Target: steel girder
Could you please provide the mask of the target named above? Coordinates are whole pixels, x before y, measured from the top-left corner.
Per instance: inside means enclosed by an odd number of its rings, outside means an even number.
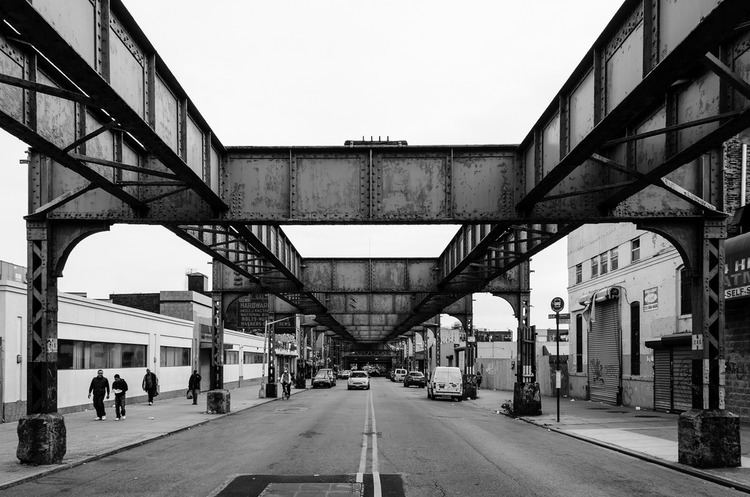
[[[437,286],[439,291],[419,296],[409,315],[397,326],[390,338],[400,335],[439,312],[463,296],[476,292],[486,291],[494,293],[518,292],[515,282],[523,280],[528,282],[529,258],[565,236],[579,225],[523,225],[503,224],[501,225],[471,225],[463,226],[451,241],[439,258],[440,280]],[[522,270],[524,275],[518,274]]]
[[[14,28],[0,32],[0,125],[42,151],[48,181],[42,185],[46,202],[33,213],[39,218],[200,226],[230,226],[257,250],[258,238],[245,223],[392,222],[496,222],[492,232],[516,240],[504,230],[510,222],[531,232],[539,222],[566,223],[558,234],[583,222],[722,216],[722,209],[705,199],[715,198],[720,172],[706,167],[704,155],[748,124],[748,87],[741,75],[748,65],[748,32],[741,27],[750,16],[750,6],[742,0],[709,1],[690,7],[659,1],[627,1],[520,146],[224,148],[119,0],[91,2],[91,16],[62,15],[66,6],[53,2],[32,5],[23,0],[8,0],[0,6],[0,14]],[[437,300],[430,294],[416,308],[411,322],[439,308],[439,304],[476,287],[486,272],[507,270],[532,252],[501,262],[507,253],[476,248],[473,252],[443,258],[440,284],[445,296]],[[278,256],[269,263],[294,284],[288,262]]]
[[[588,222],[601,215],[623,220],[635,215],[665,218],[683,217],[691,206],[707,215],[721,215],[721,210],[702,201],[709,182],[703,173],[702,156],[750,125],[747,82],[741,77],[750,63],[750,36],[745,23],[750,17],[750,4],[741,0],[709,1],[692,4],[652,1],[626,1],[519,147],[527,177],[524,194],[517,207],[532,218],[543,217],[554,208],[563,212],[578,208]]]
[[[214,285],[214,291],[238,294],[263,293],[272,293],[306,314],[315,314],[317,322],[346,339],[353,340],[352,335],[328,313],[325,306],[320,300],[321,295],[306,290],[299,278],[302,265],[300,256],[292,244],[278,227],[270,226],[167,226],[177,235],[214,258],[214,264],[223,266],[214,270],[214,274],[220,276],[221,285]]]
[[[727,0],[688,7],[668,2],[627,0],[520,146],[456,147],[361,147],[223,148],[119,0],[91,2],[91,17],[68,16],[63,4],[7,0],[0,12],[17,33],[7,28],[0,52],[3,80],[0,86],[0,124],[85,178],[56,195],[48,216],[152,223],[179,222],[203,224],[259,222],[508,222],[521,223],[637,220],[654,216],[680,218],[721,213],[702,200],[705,181],[696,159],[750,123],[747,105],[748,85],[740,75],[748,61],[747,32],[740,27],[750,14],[747,1]],[[54,67],[37,60],[36,51],[55,63]],[[109,143],[125,142],[114,152]]]

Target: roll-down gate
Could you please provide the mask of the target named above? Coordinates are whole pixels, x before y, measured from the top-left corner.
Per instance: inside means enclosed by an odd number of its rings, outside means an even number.
[[[619,298],[602,302],[597,302],[592,310],[593,319],[590,326],[589,347],[589,383],[591,400],[609,403],[615,405],[620,404],[621,380],[621,363],[619,321],[618,309]]]

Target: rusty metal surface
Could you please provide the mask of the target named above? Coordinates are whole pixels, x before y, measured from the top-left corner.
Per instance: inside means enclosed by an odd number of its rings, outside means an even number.
[[[723,215],[723,164],[720,157],[720,143],[750,125],[750,90],[745,76],[750,65],[750,31],[733,29],[750,19],[750,4],[743,0],[692,2],[686,7],[672,1],[626,1],[520,145],[459,146],[224,147],[121,2],[7,0],[0,5],[0,15],[22,35],[0,25],[0,126],[37,148],[31,159],[29,194],[36,201],[35,219],[73,222],[164,224],[232,270],[237,292],[267,290],[299,308],[319,315],[319,323],[350,339],[365,336],[368,325],[375,335],[393,337],[416,330],[424,321],[467,294],[494,285],[498,294],[507,291],[498,277],[513,275],[530,257],[583,222],[659,221],[681,225]],[[311,260],[308,267],[282,231],[280,223],[464,223],[437,261],[381,260],[337,261]],[[400,319],[396,325],[372,322],[374,312],[363,313],[337,301],[349,298],[373,310],[378,297],[400,298],[405,294],[412,300],[407,313],[396,303],[379,302],[380,313]],[[352,322],[351,328],[338,323],[335,316]]]

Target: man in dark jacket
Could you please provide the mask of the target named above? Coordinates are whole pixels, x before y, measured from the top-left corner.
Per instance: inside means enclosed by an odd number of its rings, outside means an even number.
[[[201,375],[195,369],[189,379],[188,389],[192,394],[193,405],[197,405],[197,400],[200,390]]]
[[[158,394],[158,380],[156,375],[148,369],[146,369],[146,373],[143,378],[142,385],[143,390],[147,393],[148,397],[148,404],[152,406],[154,397]]]
[[[112,386],[112,390],[115,396],[115,404],[116,420],[125,420],[125,403],[126,393],[128,389],[128,385],[124,379],[120,378],[119,374],[115,374]]]
[[[108,379],[103,376],[103,371],[98,369],[97,376],[92,379],[89,389],[88,397],[91,398],[93,392],[93,402],[96,412],[97,420],[106,420],[106,414],[104,404],[105,392],[106,394],[106,398],[109,399],[110,393],[110,388]]]

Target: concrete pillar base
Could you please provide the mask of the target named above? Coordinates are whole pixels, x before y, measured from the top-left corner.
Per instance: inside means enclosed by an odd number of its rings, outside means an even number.
[[[277,384],[273,383],[270,383],[266,384],[266,389],[265,393],[266,398],[277,398]]]
[[[678,462],[697,468],[710,468],[739,467],[741,463],[740,424],[740,417],[725,410],[710,410],[692,409],[681,414],[678,423]]]
[[[19,419],[17,429],[18,440],[17,457],[21,463],[26,464],[40,465],[57,464],[61,463],[66,451],[66,429],[63,416],[57,413],[40,414],[26,415]]]
[[[207,392],[207,411],[212,414],[226,414],[230,412],[230,391],[223,389],[217,389],[215,390],[211,390]]]
[[[541,404],[541,397],[539,383],[520,383],[516,382],[514,385],[513,410],[513,414],[518,416],[537,415],[542,415]]]

